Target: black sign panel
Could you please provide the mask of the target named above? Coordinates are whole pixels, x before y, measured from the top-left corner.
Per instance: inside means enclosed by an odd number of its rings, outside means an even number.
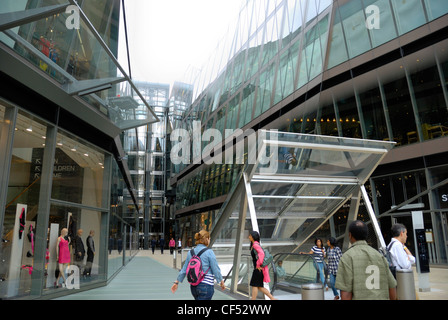
[[[423,229],[415,229],[416,238],[417,250],[417,259],[419,259],[420,269],[421,273],[426,273],[430,272],[429,267],[429,253],[427,244],[426,239],[425,230]]]

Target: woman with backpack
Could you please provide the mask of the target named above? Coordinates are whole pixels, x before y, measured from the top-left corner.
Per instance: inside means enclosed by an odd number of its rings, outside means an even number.
[[[211,300],[214,293],[214,278],[219,282],[223,291],[225,288],[224,281],[214,253],[211,249],[207,248],[210,242],[210,233],[202,229],[200,232],[195,234],[195,241],[197,246],[188,253],[187,258],[178,276],[171,289],[174,294],[177,291],[179,282],[182,282],[186,276],[190,284],[190,290],[195,300]]]
[[[265,255],[263,250],[260,245],[260,237],[258,231],[251,231],[249,235],[251,256],[252,256],[254,269],[250,283],[251,288],[252,286],[252,293],[251,300],[256,300],[259,291],[260,291],[267,296],[272,300],[276,300],[269,291],[264,287],[264,283],[270,283],[269,266],[267,265],[263,267],[262,266]]]

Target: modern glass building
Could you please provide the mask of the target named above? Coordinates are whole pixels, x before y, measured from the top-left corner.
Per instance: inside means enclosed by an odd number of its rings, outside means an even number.
[[[139,218],[142,212],[140,186],[129,167],[135,168],[132,152],[138,144],[137,135],[129,135],[130,130],[160,121],[146,99],[129,77],[129,70],[119,64],[117,60],[120,12],[120,0],[78,1],[49,1],[1,1],[0,8],[0,173],[0,228],[1,232],[0,263],[0,299],[30,299],[49,298],[74,292],[62,288],[57,248],[68,255],[72,281],[66,282],[75,288],[82,290],[106,284],[136,252],[139,238]],[[76,235],[83,242],[86,253],[89,233],[94,244],[95,256],[87,255],[78,259],[75,253]],[[72,244],[65,248],[57,246],[63,229],[67,229]]]
[[[264,243],[269,243],[274,251],[308,249],[316,236],[337,238],[344,247],[349,245],[344,239],[348,219],[360,218],[372,225],[365,202],[360,200],[361,189],[356,189],[340,203],[331,207],[325,203],[324,218],[316,216],[317,206],[311,206],[313,215],[288,225],[289,231],[282,222],[287,217],[298,220],[307,210],[304,190],[309,190],[309,196],[319,196],[302,178],[288,178],[303,188],[285,193],[279,180],[253,191],[252,170],[236,161],[206,162],[203,151],[212,144],[215,156],[236,147],[237,137],[232,136],[235,129],[242,129],[241,137],[248,131],[276,130],[291,138],[283,145],[290,147],[297,157],[308,162],[296,164],[295,170],[321,167],[342,179],[344,175],[357,178],[358,188],[361,180],[355,172],[342,174],[338,155],[331,161],[329,153],[313,159],[312,147],[304,148],[304,143],[315,140],[325,142],[326,135],[341,139],[341,146],[351,139],[395,143],[394,148],[372,168],[364,184],[387,243],[390,239],[390,225],[399,221],[413,230],[410,210],[399,210],[407,204],[423,203],[423,214],[430,254],[430,263],[447,265],[448,237],[447,212],[448,168],[448,2],[432,0],[248,0],[241,10],[233,31],[223,40],[194,83],[192,101],[187,107],[182,102],[177,109],[176,128],[189,131],[193,142],[195,128],[201,142],[200,147],[187,153],[187,160],[173,166],[171,184],[176,187],[175,213],[185,242],[202,228],[211,231],[215,248],[222,247],[225,254],[232,254],[241,232],[246,232],[258,225]],[[239,203],[226,210],[243,178],[246,187],[238,190],[247,194],[248,210],[233,209],[244,205]],[[215,127],[222,135],[217,141],[204,133]],[[237,233],[238,212],[245,215],[246,222]],[[338,190],[327,188],[324,195],[334,197]],[[413,234],[409,233],[408,248],[415,248]],[[373,237],[370,244],[377,246],[378,237]],[[291,196],[288,206],[279,203]],[[245,145],[246,161],[250,149]],[[335,183],[327,178],[327,187]],[[225,215],[227,222],[220,220]]]

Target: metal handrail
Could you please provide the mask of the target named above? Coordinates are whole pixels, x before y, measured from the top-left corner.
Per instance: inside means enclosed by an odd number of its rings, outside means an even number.
[[[300,253],[278,253],[274,255],[274,258],[272,263],[273,265],[274,283],[272,288],[272,292],[274,292],[278,283],[277,273],[275,270],[275,264],[278,260],[278,256],[283,256],[281,255],[290,256],[307,256],[308,258],[305,262],[290,278],[294,278],[294,277],[306,264],[307,260],[312,259],[313,265],[315,268],[317,272],[317,278],[320,283],[320,272],[314,254]],[[328,274],[327,273],[327,268],[324,268],[325,277],[324,278],[326,279]]]

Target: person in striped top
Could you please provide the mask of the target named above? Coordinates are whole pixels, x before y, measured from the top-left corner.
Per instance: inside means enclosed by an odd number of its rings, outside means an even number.
[[[304,252],[301,252],[301,254],[313,254],[315,261],[317,264],[317,266],[321,283],[325,286],[324,259],[326,257],[326,253],[325,248],[321,239],[320,238],[316,238],[315,240],[315,244],[308,253]]]

